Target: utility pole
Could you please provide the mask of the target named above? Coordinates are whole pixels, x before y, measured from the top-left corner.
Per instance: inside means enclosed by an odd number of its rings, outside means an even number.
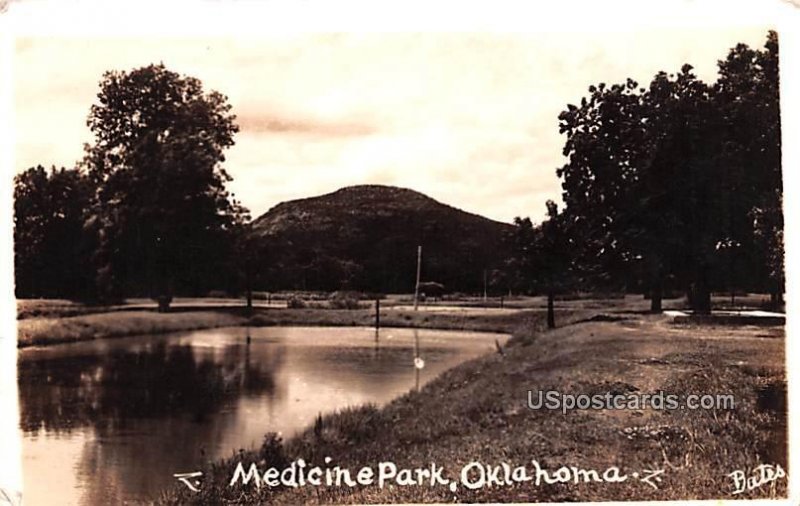
[[[419,290],[421,269],[422,247],[420,244],[417,251],[417,262],[416,279],[414,299],[414,310],[417,311],[418,307]]]

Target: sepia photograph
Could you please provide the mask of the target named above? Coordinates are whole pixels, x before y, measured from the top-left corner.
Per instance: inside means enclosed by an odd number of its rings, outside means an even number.
[[[784,242],[784,156],[785,29],[755,17],[752,23],[629,25],[594,31],[562,22],[506,31],[468,25],[466,30],[301,29],[215,30],[158,34],[19,31],[8,37],[11,164],[5,172],[12,286],[4,287],[16,321],[9,342],[8,428],[19,462],[17,484],[0,483],[0,504],[65,505],[536,503],[789,499],[789,418],[786,335],[788,289]],[[25,1],[6,4],[0,18],[25,8]]]

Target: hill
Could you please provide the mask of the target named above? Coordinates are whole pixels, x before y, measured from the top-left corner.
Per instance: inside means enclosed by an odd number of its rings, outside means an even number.
[[[266,289],[336,290],[346,288],[392,293],[413,291],[415,274],[417,245],[423,246],[422,280],[440,282],[450,291],[478,292],[483,290],[483,272],[499,266],[506,256],[503,238],[511,226],[446,205],[413,190],[381,185],[361,185],[343,188],[330,194],[285,202],[274,207],[253,222],[253,232],[261,267],[257,284]]]

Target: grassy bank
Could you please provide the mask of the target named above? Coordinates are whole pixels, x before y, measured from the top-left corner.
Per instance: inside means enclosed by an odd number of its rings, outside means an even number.
[[[436,312],[390,309],[381,311],[380,322],[381,327],[421,328],[492,332],[498,332],[512,334],[539,331],[544,330],[546,323],[546,313],[542,310],[530,310],[496,314],[471,314],[467,312]],[[375,326],[375,310],[286,309],[271,309],[257,312],[250,320],[250,324],[256,326],[301,325],[358,326]],[[588,316],[593,313],[582,310],[565,309],[557,311],[557,318],[560,323],[566,324]]]
[[[114,312],[90,314],[70,317],[50,318],[28,318],[18,321],[18,347],[63,343],[96,339],[171,332],[177,331],[243,325],[247,319],[235,314],[215,311],[186,312],[170,313],[166,314],[148,311],[116,311]]]
[[[310,326],[372,326],[376,323],[373,309],[344,310],[320,309],[255,309],[251,315],[246,316],[243,308],[219,308],[205,311],[185,310],[168,313],[159,313],[148,310],[123,310],[64,317],[29,317],[18,321],[18,347],[53,344],[95,339],[242,325],[261,326],[295,325]],[[410,327],[452,330],[499,332],[512,334],[543,330],[545,323],[545,313],[541,310],[518,311],[496,314],[472,314],[468,312],[446,313],[389,309],[381,311],[381,327]],[[590,314],[584,310],[564,309],[557,312],[558,321],[565,324]]]
[[[731,471],[750,470],[762,462],[786,466],[785,369],[782,328],[673,326],[660,317],[633,315],[626,320],[586,322],[539,334],[532,329],[519,335],[503,354],[492,354],[463,364],[445,373],[418,392],[409,393],[381,409],[367,406],[329,415],[301,435],[281,443],[268,438],[262,448],[243,453],[204,468],[202,491],[197,494],[178,484],[160,498],[160,504],[260,504],[439,502],[654,500],[775,497],[786,495],[785,478],[732,497]],[[447,487],[303,487],[291,489],[228,485],[237,462],[254,463],[262,470],[302,458],[311,465],[324,465],[324,457],[334,458],[333,464],[353,470],[391,460],[399,467],[428,467],[432,461],[444,467],[446,476],[457,480],[461,467],[471,461],[531,466],[531,458],[552,472],[564,465],[601,471],[616,465],[630,478],[622,483],[517,484],[451,492]],[[618,393],[733,393],[735,410],[613,410],[560,412],[527,409],[528,389],[593,394]],[[630,475],[647,470],[664,470],[655,488]]]

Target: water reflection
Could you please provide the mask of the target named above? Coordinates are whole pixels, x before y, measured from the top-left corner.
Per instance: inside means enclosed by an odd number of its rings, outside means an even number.
[[[239,397],[274,393],[275,383],[272,374],[280,365],[281,353],[271,355],[272,363],[252,362],[248,346],[230,346],[223,349],[220,357],[198,357],[191,345],[169,345],[163,340],[139,349],[129,350],[118,348],[101,355],[56,356],[38,360],[20,360],[17,372],[24,381],[20,382],[21,427],[25,431],[47,430],[51,432],[66,431],[87,426],[110,430],[125,428],[131,418],[141,419],[188,415],[195,421],[201,422],[231,399]]]
[[[174,482],[173,474],[200,470],[209,462],[231,455],[233,450],[259,444],[265,432],[281,432],[287,437],[312,423],[317,414],[367,402],[381,404],[427,382],[442,371],[472,357],[492,350],[494,338],[482,334],[382,329],[268,328],[231,328],[162,336],[150,336],[96,341],[20,351],[18,363],[25,504],[118,504],[127,501],[146,501]],[[415,368],[414,358],[424,357],[425,368]]]

